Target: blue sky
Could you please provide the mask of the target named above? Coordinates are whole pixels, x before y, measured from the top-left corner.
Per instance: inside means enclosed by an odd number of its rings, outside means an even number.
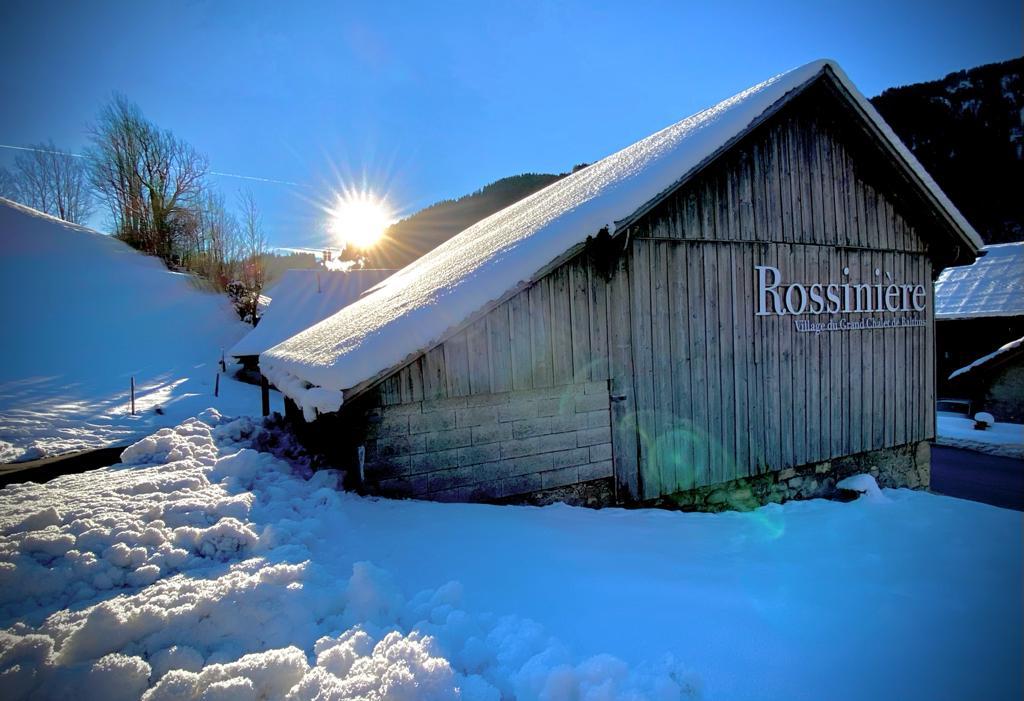
[[[523,172],[562,172],[581,161],[592,161],[776,73],[820,57],[834,57],[869,97],[891,86],[938,78],[949,72],[1022,54],[1020,0],[807,2],[754,3],[452,2],[210,2],[6,2],[0,4],[0,144],[19,145],[51,138],[60,146],[78,152],[86,145],[86,127],[113,90],[127,94],[154,122],[169,128],[207,154],[214,171],[300,183],[300,187],[215,176],[214,181],[230,198],[241,187],[251,187],[261,206],[274,245],[318,247],[329,242],[320,208],[339,187],[365,182],[405,215],[442,198],[460,196],[502,176]],[[0,165],[10,163],[14,152],[0,148]]]

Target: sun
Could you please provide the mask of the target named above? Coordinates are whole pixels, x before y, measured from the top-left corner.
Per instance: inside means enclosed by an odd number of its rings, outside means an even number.
[[[345,247],[350,245],[358,249],[370,249],[380,241],[387,229],[393,222],[393,214],[385,201],[370,191],[348,191],[338,196],[336,203],[329,211],[330,221],[329,226],[331,231]]]

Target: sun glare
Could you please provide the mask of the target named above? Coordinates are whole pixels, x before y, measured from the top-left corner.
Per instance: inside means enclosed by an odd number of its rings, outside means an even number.
[[[351,191],[339,196],[334,206],[330,211],[330,230],[344,246],[352,246],[359,249],[369,249],[378,243],[393,220],[392,214],[385,201],[369,191]]]

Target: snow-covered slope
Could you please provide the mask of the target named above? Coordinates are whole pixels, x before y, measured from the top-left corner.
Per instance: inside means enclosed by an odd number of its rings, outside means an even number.
[[[617,225],[673,186],[762,117],[773,106],[829,69],[953,220],[971,247],[980,248],[982,240],[837,65],[824,59],[781,74],[660,131],[557,182],[475,224],[392,276],[371,294],[260,356],[262,370],[277,386],[304,407],[334,412],[342,402],[341,392],[399,364],[404,358],[441,340],[447,331],[538,273],[544,266],[607,226],[612,233]]]
[[[911,490],[881,490],[865,475],[853,486],[868,493],[851,504],[818,500],[767,506],[748,513],[692,514],[653,509],[532,508],[367,499],[337,491],[334,471],[320,471],[305,479],[281,460],[257,450],[260,429],[248,418],[230,422],[208,411],[172,429],[163,429],[125,451],[123,466],[0,490],[0,695],[5,699],[189,701],[237,700],[331,701],[513,701],[855,700],[1020,699],[1022,692],[1022,515],[1017,512]]]
[[[961,319],[1000,316],[1024,316],[1024,242],[985,246],[982,250],[984,254],[971,265],[944,269],[935,284],[936,319]]]
[[[286,271],[278,282],[266,293],[271,300],[260,320],[259,324],[235,344],[228,352],[234,357],[257,355],[326,318],[359,298],[362,293],[390,276],[395,270],[363,269],[328,271],[323,270],[296,269]]]
[[[54,218],[0,198],[0,323],[4,336],[0,378],[0,461],[7,462],[131,439],[155,425],[167,425],[217,402],[211,397],[221,349],[229,347],[246,331],[224,296],[200,291],[189,276],[168,272],[159,260],[140,254],[116,239]],[[241,400],[249,411],[259,407],[259,396],[240,398],[243,388],[236,383],[221,382],[226,400]],[[131,376],[136,379],[138,416],[129,416],[128,396]],[[166,414],[155,414],[158,404]]]

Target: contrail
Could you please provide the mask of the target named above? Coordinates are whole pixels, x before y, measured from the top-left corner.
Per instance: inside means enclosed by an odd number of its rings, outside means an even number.
[[[56,155],[62,155],[71,156],[76,158],[80,158],[84,157],[83,154],[79,154],[67,152],[54,151],[50,150],[31,147],[26,147],[4,144],[0,144],[0,148],[15,150],[44,153]]]
[[[294,182],[261,177],[244,175],[215,171],[208,171],[212,175],[233,178],[285,185],[304,188],[308,188],[309,186],[305,184]]]
[[[214,171],[210,170],[210,175],[277,184],[303,188],[308,188],[308,185],[300,183],[269,178]],[[84,154],[48,150],[32,147],[27,147],[4,144],[0,144],[0,148],[14,150],[69,156],[77,158],[83,158]]]

